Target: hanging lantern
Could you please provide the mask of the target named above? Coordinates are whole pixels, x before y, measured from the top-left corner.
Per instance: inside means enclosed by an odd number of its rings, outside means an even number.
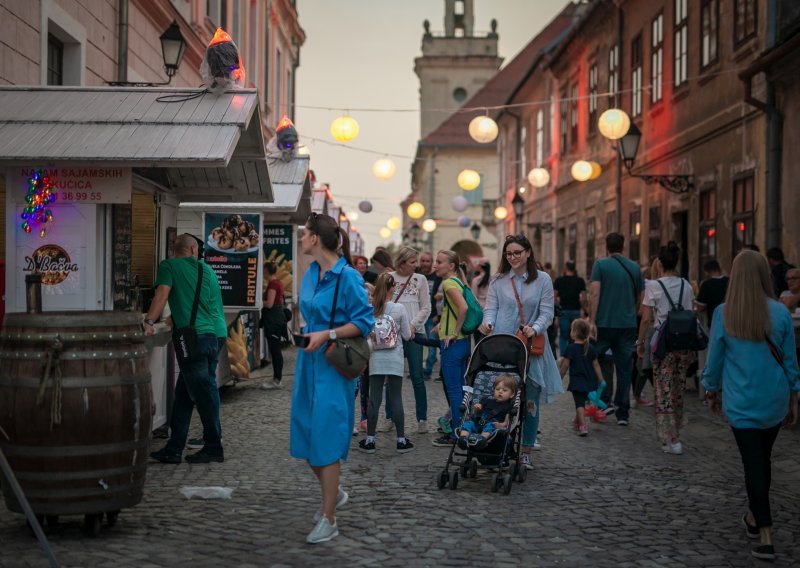
[[[597,179],[601,174],[602,173],[602,169],[600,165],[596,162],[592,161],[588,162],[590,163],[592,169],[592,173],[590,177],[591,180]]]
[[[550,181],[550,177],[549,173],[546,169],[539,167],[532,169],[528,174],[527,178],[530,184],[536,188],[540,188],[544,187],[548,185]]]
[[[630,127],[631,122],[629,116],[622,109],[613,108],[607,110],[600,115],[598,122],[598,129],[603,136],[611,140],[616,140],[620,139],[626,135]]]
[[[383,239],[387,239],[391,237],[391,230],[386,227],[384,227],[379,230],[379,234]]]
[[[465,228],[469,227],[471,223],[471,219],[468,217],[464,215],[458,217],[457,222],[460,227]]]
[[[426,232],[430,233],[436,230],[437,226],[436,220],[428,218],[430,219],[425,219],[422,224],[422,229]]]
[[[347,142],[356,138],[359,132],[359,126],[356,120],[349,116],[345,115],[337,118],[332,122],[330,129],[331,134],[335,140],[342,142]]]
[[[582,182],[586,181],[590,179],[592,175],[592,166],[588,161],[580,160],[574,163],[571,168],[571,174],[573,178],[577,181]]]
[[[508,216],[508,209],[502,206],[497,206],[494,211],[494,215],[497,220],[503,220],[507,218]]]
[[[458,174],[457,181],[460,188],[466,191],[470,191],[475,189],[480,186],[481,180],[480,175],[477,171],[470,169],[464,169]]]
[[[478,116],[471,120],[468,128],[469,134],[476,142],[484,144],[493,142],[497,138],[498,132],[498,125],[493,119],[487,116]]]
[[[359,203],[358,208],[361,212],[365,213],[369,213],[373,210],[373,206],[371,202],[367,200],[364,200]]]
[[[452,199],[452,208],[458,212],[462,212],[466,210],[469,206],[469,201],[463,196],[459,195]]]
[[[422,218],[425,214],[425,208],[423,204],[419,202],[413,202],[408,206],[407,211],[408,216],[412,219],[418,219]]]
[[[348,215],[350,221],[357,221],[359,217],[359,216],[358,212],[354,211],[351,211]]]
[[[400,228],[402,224],[401,218],[394,216],[388,219],[387,223],[387,227],[391,230],[396,230]]]
[[[373,175],[377,178],[385,181],[390,179],[396,174],[396,166],[394,162],[387,158],[382,158],[373,163],[372,170]]]

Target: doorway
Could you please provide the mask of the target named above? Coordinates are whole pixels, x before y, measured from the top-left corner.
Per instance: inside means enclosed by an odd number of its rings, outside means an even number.
[[[681,252],[679,263],[679,268],[681,277],[688,278],[689,274],[689,260],[688,217],[688,211],[685,210],[676,212],[672,214],[672,225],[673,231],[671,239],[679,245]]]

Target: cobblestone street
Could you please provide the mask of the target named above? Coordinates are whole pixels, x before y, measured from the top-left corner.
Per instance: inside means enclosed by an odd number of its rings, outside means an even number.
[[[535,467],[523,484],[515,484],[510,496],[490,492],[488,477],[481,472],[475,480],[461,480],[457,491],[436,489],[433,476],[443,467],[447,450],[430,445],[436,432],[420,435],[408,430],[418,449],[410,454],[396,454],[390,435],[379,434],[377,454],[367,455],[356,451],[357,436],[342,481],[351,498],[338,516],[341,537],[315,547],[304,543],[319,501],[318,486],[305,464],[288,457],[288,423],[292,376],[282,390],[261,391],[258,381],[243,382],[221,393],[226,463],[205,465],[150,465],[144,500],[137,507],[122,511],[117,525],[91,540],[82,534],[82,517],[68,517],[47,532],[57,558],[65,566],[414,566],[704,566],[757,566],[739,520],[746,506],[741,467],[731,432],[702,406],[695,393],[686,393],[690,424],[682,437],[686,451],[683,456],[664,455],[655,437],[653,408],[634,410],[629,428],[618,427],[614,420],[593,427],[588,438],[575,437],[569,425],[574,408],[567,393],[542,411],[542,451],[535,453]],[[800,451],[800,429],[781,433],[775,448],[772,497],[778,567],[800,564]],[[47,566],[46,559],[21,517],[1,508],[0,515],[0,566]],[[233,500],[187,500],[178,492],[182,486],[233,487]],[[440,382],[428,382],[432,423],[445,406]],[[414,404],[409,381],[404,388],[407,417]]]

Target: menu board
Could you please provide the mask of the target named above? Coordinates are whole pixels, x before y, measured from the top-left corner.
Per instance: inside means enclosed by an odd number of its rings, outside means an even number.
[[[131,292],[132,216],[131,205],[117,204],[113,206],[112,213],[113,246],[112,253],[113,287],[113,305],[115,310],[127,310],[131,304]],[[140,309],[141,305],[136,307]]]
[[[216,273],[221,289],[223,305],[229,307],[256,308],[261,305],[261,295],[258,286],[260,271],[259,261],[261,249],[260,238],[261,216],[257,214],[213,213],[205,213],[204,218],[204,260]]]
[[[276,264],[277,272],[275,276],[283,285],[285,302],[291,301],[293,294],[293,260],[295,225],[281,225],[265,224],[263,228],[263,241],[264,263],[272,262]],[[266,287],[266,274],[264,285]]]

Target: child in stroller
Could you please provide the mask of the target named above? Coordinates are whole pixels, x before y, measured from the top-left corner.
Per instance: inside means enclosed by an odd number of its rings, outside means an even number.
[[[497,377],[493,384],[493,397],[486,397],[473,405],[473,413],[469,420],[464,422],[459,433],[458,445],[463,449],[473,448],[478,451],[486,447],[490,440],[498,430],[504,430],[508,428],[510,421],[509,414],[513,407],[517,384],[516,380],[512,375],[505,374]]]

